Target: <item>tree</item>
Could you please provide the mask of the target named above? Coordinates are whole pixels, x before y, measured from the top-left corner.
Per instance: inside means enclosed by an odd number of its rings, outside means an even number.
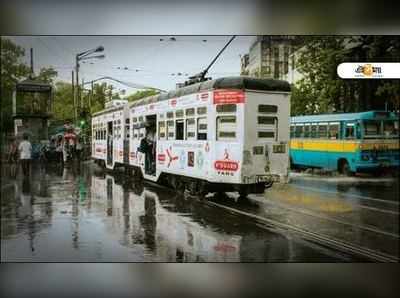
[[[160,92],[156,90],[151,89],[149,90],[138,91],[133,94],[130,95],[124,98],[126,99],[130,102],[138,100],[142,98],[143,98],[159,94]]]
[[[342,79],[337,76],[336,70],[338,65],[343,62],[366,62],[370,61],[393,62],[400,60],[400,38],[391,36],[358,36],[348,37],[344,36],[326,37],[309,36],[303,38],[296,52],[297,59],[295,68],[304,76],[293,86],[292,99],[292,115],[311,114],[333,112],[352,112],[376,109],[385,109],[386,105],[390,109],[398,109],[400,84],[399,80],[360,80]]]
[[[73,101],[72,84],[60,81],[55,84],[55,90],[53,108],[53,120],[64,121],[73,118],[74,113],[73,106]]]
[[[30,74],[30,70],[28,66],[21,62],[21,58],[24,57],[25,52],[23,48],[15,44],[10,39],[1,38],[0,41],[1,52],[0,56],[1,74],[1,131],[3,132],[12,130],[13,126],[12,115],[12,94],[16,83]]]

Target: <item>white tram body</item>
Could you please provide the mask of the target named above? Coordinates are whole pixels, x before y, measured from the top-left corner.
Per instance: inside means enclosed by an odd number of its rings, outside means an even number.
[[[220,186],[227,191],[231,189],[244,193],[263,192],[266,184],[270,184],[275,181],[287,182],[289,158],[288,154],[290,109],[290,87],[287,82],[269,79],[260,79],[245,77],[229,77],[204,82],[181,88],[175,91],[150,97],[120,106],[112,106],[95,114],[92,120],[93,136],[92,156],[95,160],[102,161],[108,169],[112,169],[117,165],[131,167],[141,172],[144,178],[154,181],[159,181],[160,177],[168,177],[169,184],[178,188],[177,179],[191,185],[195,184],[208,185],[208,189],[215,190]],[[150,128],[156,132],[156,166],[155,173],[146,173],[145,168],[145,154],[138,151],[141,142]]]

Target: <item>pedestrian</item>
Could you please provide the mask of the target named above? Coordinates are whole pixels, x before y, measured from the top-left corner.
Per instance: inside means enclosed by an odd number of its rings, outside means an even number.
[[[16,138],[12,138],[11,141],[8,153],[8,162],[10,165],[10,173],[11,177],[15,178],[17,173],[18,155],[18,144]]]
[[[82,156],[83,147],[82,142],[82,138],[78,137],[80,138],[77,138],[76,145],[76,156],[78,161],[80,161]]]
[[[22,168],[22,169],[24,176],[28,176],[30,173],[30,165],[32,153],[32,146],[28,139],[29,139],[28,135],[24,133],[23,137],[23,141],[19,144],[18,149],[20,153],[20,161]]]
[[[55,151],[56,151],[57,160],[60,164],[62,166],[64,165],[63,148],[63,138],[60,134],[56,142],[56,147]]]

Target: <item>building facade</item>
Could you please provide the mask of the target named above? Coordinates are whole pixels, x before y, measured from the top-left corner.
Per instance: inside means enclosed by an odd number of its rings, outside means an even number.
[[[241,61],[241,74],[251,76],[264,78],[285,79],[289,72],[289,64],[290,57],[293,53],[293,48],[294,36],[257,36],[250,48],[248,54],[242,56]]]

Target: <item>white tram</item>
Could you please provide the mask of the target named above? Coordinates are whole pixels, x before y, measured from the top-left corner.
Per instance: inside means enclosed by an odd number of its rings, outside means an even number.
[[[109,169],[119,166],[123,166],[146,179],[156,182],[164,183],[181,190],[187,189],[196,194],[218,191],[238,191],[242,196],[251,193],[261,193],[276,180],[286,182],[288,178],[288,154],[290,107],[290,85],[284,81],[243,77],[228,77],[203,82],[181,88],[171,92],[149,97],[130,103],[112,105],[104,110],[93,115],[92,122],[92,158]],[[156,132],[155,171],[149,173],[145,167],[145,154],[138,151],[141,141],[150,130]]]

